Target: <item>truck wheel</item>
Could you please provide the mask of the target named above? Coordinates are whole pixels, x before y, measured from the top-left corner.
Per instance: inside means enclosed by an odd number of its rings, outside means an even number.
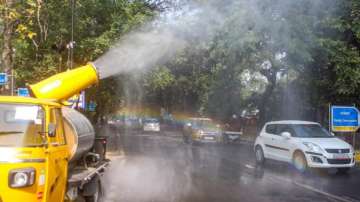
[[[189,145],[193,145],[194,143],[194,142],[191,135],[189,136],[188,137],[187,142]]]
[[[86,196],[84,197],[86,202],[101,202],[102,200],[102,194],[100,182],[99,180],[96,184],[94,194],[90,196]]]

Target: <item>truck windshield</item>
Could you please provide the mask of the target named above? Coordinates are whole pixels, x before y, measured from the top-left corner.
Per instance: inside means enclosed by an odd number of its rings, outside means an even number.
[[[43,128],[44,112],[42,108],[36,105],[14,104],[8,104],[0,103],[0,146],[13,147],[33,147],[42,146],[44,142],[42,136],[43,132]]]

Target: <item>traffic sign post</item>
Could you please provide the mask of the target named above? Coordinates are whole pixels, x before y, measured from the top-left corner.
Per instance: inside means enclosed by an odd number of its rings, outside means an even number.
[[[95,112],[97,104],[93,101],[90,101],[88,107],[88,111],[93,112]]]
[[[30,97],[30,94],[28,89],[26,88],[18,88],[17,91],[18,96],[29,97]]]
[[[72,108],[84,109],[85,110],[86,108],[85,91],[81,91],[81,93],[70,98],[70,99],[67,101],[71,103]]]
[[[354,106],[332,106],[330,107],[330,111],[331,119],[330,117],[331,130],[334,132],[351,132],[353,136],[353,143],[352,143],[354,150],[356,147],[356,133],[354,133],[358,130],[359,126],[359,118],[360,114],[358,109]]]
[[[334,132],[356,132],[359,127],[359,114],[360,114],[357,108],[353,106],[331,106],[331,130]]]
[[[7,75],[6,73],[0,73],[0,85],[6,85],[8,80]]]

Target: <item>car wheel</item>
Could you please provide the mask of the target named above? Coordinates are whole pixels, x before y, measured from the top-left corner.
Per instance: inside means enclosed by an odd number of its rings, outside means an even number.
[[[184,134],[183,136],[183,141],[184,143],[188,143],[188,139]]]
[[[262,147],[258,145],[257,147],[256,145],[255,151],[256,163],[259,165],[263,165],[265,161],[264,153]]]
[[[223,143],[225,144],[229,144],[229,140],[227,136],[228,135],[223,134]]]
[[[189,136],[188,137],[188,141],[187,139],[188,143],[188,144],[193,145],[194,143],[194,142],[191,135]]]
[[[342,174],[347,174],[350,170],[350,168],[348,167],[344,168],[339,168],[337,169],[337,173]]]
[[[293,160],[293,164],[297,170],[299,170],[301,172],[305,172],[307,170],[308,166],[306,159],[303,153],[299,152],[296,152],[294,155]]]

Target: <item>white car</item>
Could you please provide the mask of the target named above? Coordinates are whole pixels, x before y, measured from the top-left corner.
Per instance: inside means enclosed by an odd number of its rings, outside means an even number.
[[[353,147],[344,141],[336,137],[325,129],[319,124],[314,122],[300,121],[279,121],[266,123],[257,138],[254,146],[256,159],[257,163],[262,164],[267,159],[271,159],[286,162],[293,163],[296,168],[301,171],[305,171],[308,167],[315,168],[337,168],[339,172],[345,173],[349,171],[349,169],[355,165],[355,155]]]
[[[160,124],[158,120],[153,118],[148,118],[150,119],[145,119],[143,125],[143,130],[146,131],[159,132],[160,130]]]

